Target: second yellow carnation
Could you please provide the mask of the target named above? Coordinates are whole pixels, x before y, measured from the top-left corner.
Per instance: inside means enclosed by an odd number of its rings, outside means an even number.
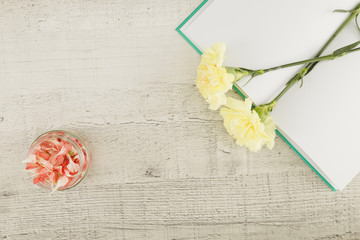
[[[245,146],[251,151],[256,152],[260,150],[264,144],[270,149],[272,149],[274,145],[275,132],[276,126],[273,120],[269,115],[261,120],[257,112],[252,109],[252,102],[249,98],[244,101],[237,100],[229,97],[225,106],[226,107],[221,108],[220,113],[224,120],[224,125],[230,135],[236,139],[236,143],[241,146]]]

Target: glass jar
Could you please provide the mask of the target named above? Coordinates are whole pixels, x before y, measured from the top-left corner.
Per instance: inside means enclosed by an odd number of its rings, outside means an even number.
[[[27,165],[26,168],[33,180],[33,183],[38,185],[43,188],[54,191],[63,190],[73,187],[79,183],[85,176],[92,162],[92,157],[85,140],[78,136],[70,132],[62,130],[53,130],[45,133],[39,136],[32,144],[29,150],[26,161]]]

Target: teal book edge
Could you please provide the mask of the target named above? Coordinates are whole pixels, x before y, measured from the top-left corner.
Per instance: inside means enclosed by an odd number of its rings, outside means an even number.
[[[181,30],[181,29],[200,9],[210,0],[205,0],[184,20],[176,29],[176,30],[201,56],[202,52]],[[277,129],[276,131],[277,135],[285,141],[285,143],[289,145],[294,152],[315,172],[335,193],[336,189],[317,171],[305,157],[290,143],[288,139],[286,139]],[[239,88],[238,89],[234,83],[233,89],[244,99],[246,98],[245,96]]]

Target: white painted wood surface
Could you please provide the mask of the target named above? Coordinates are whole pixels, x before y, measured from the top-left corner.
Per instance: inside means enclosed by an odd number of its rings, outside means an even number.
[[[360,178],[356,178],[343,192],[332,192],[292,150],[278,137],[274,151],[265,150],[255,154],[237,146],[224,130],[218,114],[209,110],[194,86],[195,70],[200,56],[173,30],[202,0],[169,1],[165,0],[117,1],[104,0],[50,1],[31,0],[21,1],[1,1],[0,3],[0,187],[0,239],[167,239],[176,240],[183,239],[360,239]],[[32,184],[21,162],[35,137],[47,130],[61,128],[70,129],[86,137],[93,149],[94,164],[83,182],[76,188],[50,195]]]

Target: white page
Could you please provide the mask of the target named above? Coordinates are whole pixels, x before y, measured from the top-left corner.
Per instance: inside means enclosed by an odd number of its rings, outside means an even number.
[[[297,145],[303,149],[327,176],[342,190],[360,171],[360,166],[358,146],[360,142],[360,128],[358,127],[360,118],[360,113],[357,108],[360,102],[360,77],[359,73],[360,61],[360,51],[332,61],[319,63],[314,69],[304,80],[303,88],[293,87],[279,102],[273,113],[273,116],[278,124],[291,138]],[[340,37],[334,45],[340,47],[340,42],[344,43],[350,39],[354,42],[360,38],[360,34],[353,24]]]
[[[225,41],[228,48],[224,65],[240,66],[250,68],[265,68],[311,57],[322,45],[342,22],[346,18],[345,14],[331,12],[335,9],[352,9],[357,2],[353,0],[270,0],[214,0],[208,3],[205,10],[190,23],[182,28],[183,33],[187,36],[202,50],[217,41]],[[261,92],[256,84],[249,85],[243,89],[251,96],[256,105],[263,103],[270,99],[275,92],[280,89],[292,73],[296,73],[296,68],[284,70],[258,77],[256,82],[261,82]]]
[[[225,65],[232,66],[240,66],[253,69],[264,68],[304,59],[311,58],[348,15],[343,13],[331,13],[335,9],[351,9],[357,4],[356,0],[301,0],[296,1],[280,0],[214,0],[205,6],[206,8],[182,28],[183,33],[202,50],[218,41],[225,41],[229,49],[226,54]],[[343,116],[344,111],[353,108],[349,103],[355,104],[359,103],[357,92],[360,86],[358,76],[350,72],[348,68],[355,69],[360,61],[360,54],[355,53],[332,62],[320,64],[306,77],[306,82],[301,90],[295,87],[280,101],[273,114],[278,125],[321,169],[338,188],[343,189],[360,170],[360,161],[357,161],[356,136],[360,134],[360,130],[353,125],[359,116],[355,111],[347,112],[347,116]],[[257,77],[248,85],[242,89],[257,104],[265,103],[274,97],[299,68],[294,68],[273,72]],[[354,23],[351,29],[346,31],[333,46],[342,46],[360,39],[360,33],[354,29]],[[313,106],[323,106],[321,111]],[[324,119],[325,111],[330,118]],[[341,72],[347,70],[346,75]]]

